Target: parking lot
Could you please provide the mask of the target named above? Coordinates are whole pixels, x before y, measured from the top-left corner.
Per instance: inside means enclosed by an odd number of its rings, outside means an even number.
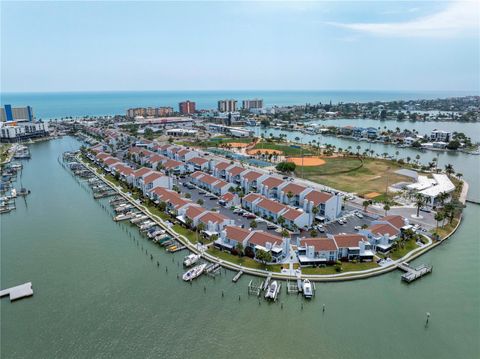
[[[184,184],[189,181],[189,177],[184,179],[179,179],[178,185],[180,189],[183,194],[189,193],[191,197],[190,199],[195,203],[200,199],[204,200],[202,206],[208,210],[214,209],[218,212],[227,217],[235,220],[235,225],[242,226],[247,229],[250,229],[250,224],[253,219],[248,219],[240,215],[235,213],[228,207],[224,207],[218,204],[218,199],[209,199],[214,196],[207,192],[204,194],[199,194],[206,191],[196,188],[192,189],[188,189]],[[257,229],[265,231],[275,235],[280,235],[275,230],[271,230],[267,229],[267,224],[261,218],[257,218]]]
[[[339,224],[336,220],[328,224],[324,225],[325,230],[325,234],[328,233],[332,234],[349,233],[354,233],[358,231],[358,229],[365,225],[369,226],[373,219],[369,217],[363,216],[363,218],[359,218],[352,214],[341,217],[345,219],[344,224]],[[357,229],[354,228],[357,227]]]

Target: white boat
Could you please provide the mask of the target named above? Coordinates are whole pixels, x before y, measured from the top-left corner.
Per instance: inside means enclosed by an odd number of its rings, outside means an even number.
[[[194,267],[183,274],[182,278],[184,281],[188,281],[192,280],[196,278],[202,274],[207,265],[208,264],[201,264]]]
[[[277,281],[273,281],[268,287],[267,291],[265,294],[265,298],[267,299],[276,300],[280,287],[278,282]]]
[[[305,298],[309,299],[313,297],[313,291],[311,282],[307,279],[306,278],[303,282],[303,294]]]
[[[147,233],[147,236],[152,239],[160,235],[165,233],[165,231],[160,229],[156,229],[158,230],[151,231]]]
[[[148,217],[148,216],[141,214],[140,214],[136,216],[129,221],[133,224],[139,223],[149,218]]]
[[[155,225],[156,225],[156,223],[152,221],[146,221],[142,223],[139,228],[140,228],[141,231],[147,230]]]
[[[12,190],[11,188],[11,193],[10,197],[12,198],[16,198],[17,196],[17,192],[15,188],[13,188]]]
[[[184,259],[183,264],[184,266],[188,267],[196,263],[200,258],[200,256],[192,253],[192,254],[187,255]]]
[[[135,213],[133,212],[126,212],[128,213],[123,213],[118,215],[114,217],[114,221],[121,221],[130,219],[134,217],[135,215]]]

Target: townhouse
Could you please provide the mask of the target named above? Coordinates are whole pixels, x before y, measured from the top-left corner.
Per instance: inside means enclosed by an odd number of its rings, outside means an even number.
[[[178,215],[178,212],[183,208],[185,208],[193,202],[189,199],[183,198],[175,191],[160,187],[157,187],[152,189],[149,193],[150,198],[157,203],[164,202],[166,205],[166,210],[174,215]]]
[[[327,192],[323,192],[316,190],[312,190],[307,193],[303,199],[303,203],[302,204],[304,211],[309,213],[313,215],[313,207],[318,209],[315,215],[320,219],[334,220],[336,218],[340,215],[342,206],[342,199],[340,195]]]
[[[175,159],[178,161],[186,162],[191,159],[197,157],[198,157],[199,153],[196,151],[185,148],[180,150],[176,153]]]
[[[240,175],[240,186],[241,186],[245,193],[247,193],[251,191],[255,191],[256,192],[258,188],[258,182],[269,176],[253,170],[248,170],[250,171],[242,172]]]
[[[289,205],[298,206],[302,203],[305,196],[312,189],[293,183],[287,183],[286,185],[280,186],[278,191],[279,195],[279,201]]]
[[[145,177],[152,172],[152,169],[144,167],[138,169],[133,171],[127,178],[127,182],[135,187],[139,188],[140,184],[140,179],[141,179]]]
[[[219,196],[226,194],[232,186],[230,183],[226,182],[206,173],[197,171],[191,174],[191,182],[202,188]]]
[[[187,172],[202,171],[207,171],[209,168],[209,161],[206,159],[199,157],[192,157],[186,161],[186,168]]]
[[[338,256],[338,250],[337,246],[335,242],[332,238],[307,238],[301,239],[297,250],[297,257],[301,265],[313,265],[333,263],[337,260]]]
[[[228,181],[237,185],[238,186],[240,186],[241,182],[241,174],[247,170],[245,168],[240,166],[233,165],[229,167],[228,167],[225,172],[226,177],[225,177],[227,182]]]
[[[219,204],[225,207],[229,207],[236,206],[240,205],[240,198],[238,195],[231,192],[228,192],[226,193],[220,197]]]
[[[216,177],[225,179],[226,177],[226,172],[229,167],[233,166],[231,163],[227,162],[217,162],[213,167],[213,175]]]
[[[162,163],[162,169],[167,173],[171,173],[176,175],[185,173],[186,169],[185,168],[185,164],[182,162],[170,159],[167,160],[163,162]]]
[[[365,235],[375,251],[387,253],[391,250],[395,241],[401,238],[402,233],[402,229],[408,225],[407,221],[402,216],[396,215],[392,215],[388,216],[385,216],[373,221],[369,227],[360,231],[361,234]]]
[[[277,177],[269,176],[259,181],[258,180],[259,189],[258,187],[258,192],[263,195],[269,198],[277,199],[279,196],[279,189],[287,184],[288,183]]]
[[[138,187],[142,190],[143,195],[147,195],[148,192],[154,188],[159,187],[168,188],[166,189],[171,189],[173,185],[173,180],[170,176],[166,176],[164,173],[157,171],[152,171],[143,177],[140,177],[138,183],[139,183]]]
[[[252,233],[252,232],[248,230],[237,226],[233,226],[229,225],[224,228],[221,232],[219,237],[214,243],[215,246],[221,249],[225,249],[231,251],[235,250],[239,243],[245,248],[246,240]]]
[[[339,260],[354,260],[369,261],[373,260],[374,253],[370,244],[365,236],[360,234],[339,234],[337,235],[329,236],[335,241],[338,251],[337,256]]]
[[[192,227],[197,227],[201,223],[203,224],[205,229],[204,232],[207,236],[218,235],[222,231],[224,227],[230,225],[234,225],[234,220],[227,217],[221,214],[221,213],[209,211],[202,207],[196,204],[190,204],[179,209],[177,219],[186,224],[189,219],[192,223]]]
[[[271,253],[272,257],[272,262],[278,262],[282,260],[285,256],[288,256],[290,243],[288,238],[282,238],[278,236],[265,232],[259,230],[257,231],[252,231],[250,235],[246,238],[244,246],[246,255],[248,255],[250,251],[255,257],[257,250],[262,250]]]

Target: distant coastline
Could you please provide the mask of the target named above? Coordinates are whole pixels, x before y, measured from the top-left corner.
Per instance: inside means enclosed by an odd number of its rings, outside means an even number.
[[[67,117],[98,116],[107,115],[124,114],[126,109],[131,107],[166,106],[178,107],[178,102],[188,99],[195,99],[198,108],[205,109],[215,109],[219,98],[245,98],[260,97],[264,99],[266,106],[282,106],[323,103],[383,101],[429,99],[463,96],[470,96],[479,95],[468,91],[355,91],[321,90],[317,91],[287,90],[241,90],[237,91],[227,90],[205,91],[126,91],[84,92],[46,92],[24,93],[2,92],[0,96],[0,101],[2,105],[9,103],[19,106],[28,105],[34,107],[36,118],[49,119]]]

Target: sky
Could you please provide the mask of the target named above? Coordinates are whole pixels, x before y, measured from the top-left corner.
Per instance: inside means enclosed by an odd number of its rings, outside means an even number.
[[[1,92],[26,92],[168,90],[421,90],[480,92],[480,1],[316,1],[304,2],[244,1],[207,2],[123,1],[69,1],[33,2],[1,0]]]

